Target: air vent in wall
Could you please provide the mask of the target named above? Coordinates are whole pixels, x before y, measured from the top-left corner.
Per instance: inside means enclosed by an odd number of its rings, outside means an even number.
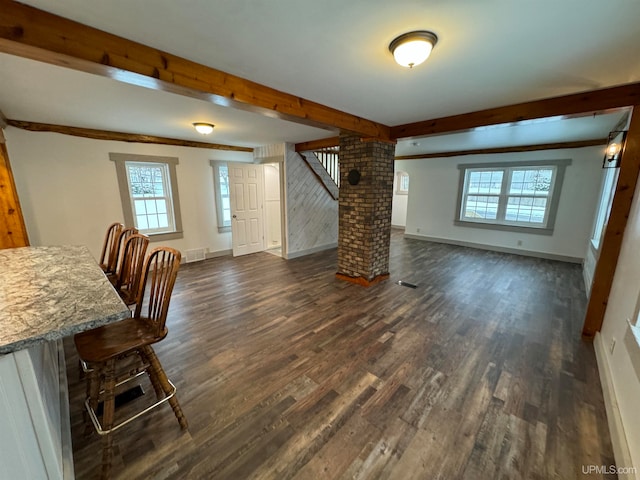
[[[204,260],[206,258],[205,255],[205,249],[203,248],[198,248],[200,249],[196,249],[186,250],[185,253],[186,259],[186,263],[190,263]]]

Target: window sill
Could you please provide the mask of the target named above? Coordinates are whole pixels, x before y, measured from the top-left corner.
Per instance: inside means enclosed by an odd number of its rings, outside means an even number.
[[[625,336],[625,345],[638,380],[640,381],[640,326],[631,324],[631,323],[628,319],[628,330]]]
[[[454,220],[454,225],[458,226],[476,228],[494,230],[515,232],[540,235],[546,235],[548,236],[553,235],[553,228],[544,228],[520,226],[515,225],[486,223],[465,221],[463,220]]]
[[[183,238],[183,231],[175,231],[177,232],[156,233],[145,234],[149,236],[149,241],[152,242],[174,240]]]

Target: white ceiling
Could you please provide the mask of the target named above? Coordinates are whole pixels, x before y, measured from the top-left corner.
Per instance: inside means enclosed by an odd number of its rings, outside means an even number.
[[[640,81],[640,64],[637,60],[637,47],[640,43],[640,2],[629,0],[393,0],[280,0],[271,2],[243,0],[176,1],[171,0],[25,0],[27,4],[212,67],[359,116],[391,126],[526,101]],[[199,140],[204,138],[190,129],[193,121],[208,121],[217,125],[206,141],[248,146],[303,141],[333,136],[332,132],[243,112],[168,93],[148,90],[100,77],[0,54],[0,108],[8,118]],[[397,154],[412,154],[423,145],[436,151],[559,141],[605,137],[617,121],[615,116],[573,118],[568,125],[560,121],[451,135],[412,144],[400,141]],[[396,35],[415,29],[433,30],[440,38],[428,62],[410,71],[395,64],[387,46]]]

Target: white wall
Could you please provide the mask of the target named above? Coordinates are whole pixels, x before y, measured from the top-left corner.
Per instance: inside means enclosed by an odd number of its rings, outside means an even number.
[[[78,244],[86,245],[95,257],[99,257],[106,228],[111,222],[124,221],[114,162],[109,160],[109,152],[178,157],[179,163],[176,168],[184,235],[182,239],[161,242],[184,252],[188,249],[208,248],[211,253],[231,249],[231,233],[218,233],[217,229],[213,183],[213,170],[209,163],[210,159],[237,161],[253,161],[251,153],[96,140],[87,139],[52,133],[34,133],[10,127],[5,131],[10,159],[31,245]]]
[[[591,232],[601,177],[602,147],[589,147],[585,148],[489,155],[477,155],[419,160],[408,160],[396,161],[396,169],[408,172],[410,176],[409,197],[407,211],[406,234],[428,237],[445,241],[464,242],[505,249],[519,250],[575,259],[583,259]],[[568,159],[572,159],[572,164],[567,167],[561,194],[553,235],[539,235],[455,226],[454,222],[459,180],[458,164],[487,162]]]
[[[637,189],[635,195],[625,233],[600,336],[602,341],[604,354],[597,358],[606,365],[600,370],[609,376],[612,384],[630,455],[637,472],[636,478],[640,479],[640,381],[631,362],[631,355],[638,355],[639,346],[628,341],[628,333],[627,318],[633,321],[640,294],[640,225],[640,189]],[[616,344],[612,354],[609,347],[614,339]]]
[[[266,246],[267,249],[280,247],[282,235],[281,230],[281,219],[282,215],[281,211],[280,188],[280,163],[266,163],[264,167],[265,197],[265,204]]]
[[[392,212],[391,225],[394,227],[405,227],[407,215],[408,195],[404,194],[397,194],[398,186],[398,177],[397,173],[401,170],[398,169],[398,161],[395,162],[394,179],[394,191],[392,201]],[[409,179],[409,191],[411,191],[411,176]]]
[[[286,241],[287,249],[286,258],[293,258],[322,250],[336,247],[338,239],[338,201],[334,200],[314,174],[308,165],[295,150],[293,144],[286,144],[285,168]]]

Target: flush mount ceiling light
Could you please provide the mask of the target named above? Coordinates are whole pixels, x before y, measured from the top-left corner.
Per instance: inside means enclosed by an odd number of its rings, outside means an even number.
[[[198,132],[204,135],[210,134],[213,130],[214,129],[214,125],[209,123],[199,122],[195,122],[197,123],[193,123],[193,125]]]
[[[438,39],[434,33],[429,31],[414,31],[403,34],[396,38],[390,43],[389,48],[395,59],[398,64],[405,67],[412,68],[424,62],[429,56]]]

